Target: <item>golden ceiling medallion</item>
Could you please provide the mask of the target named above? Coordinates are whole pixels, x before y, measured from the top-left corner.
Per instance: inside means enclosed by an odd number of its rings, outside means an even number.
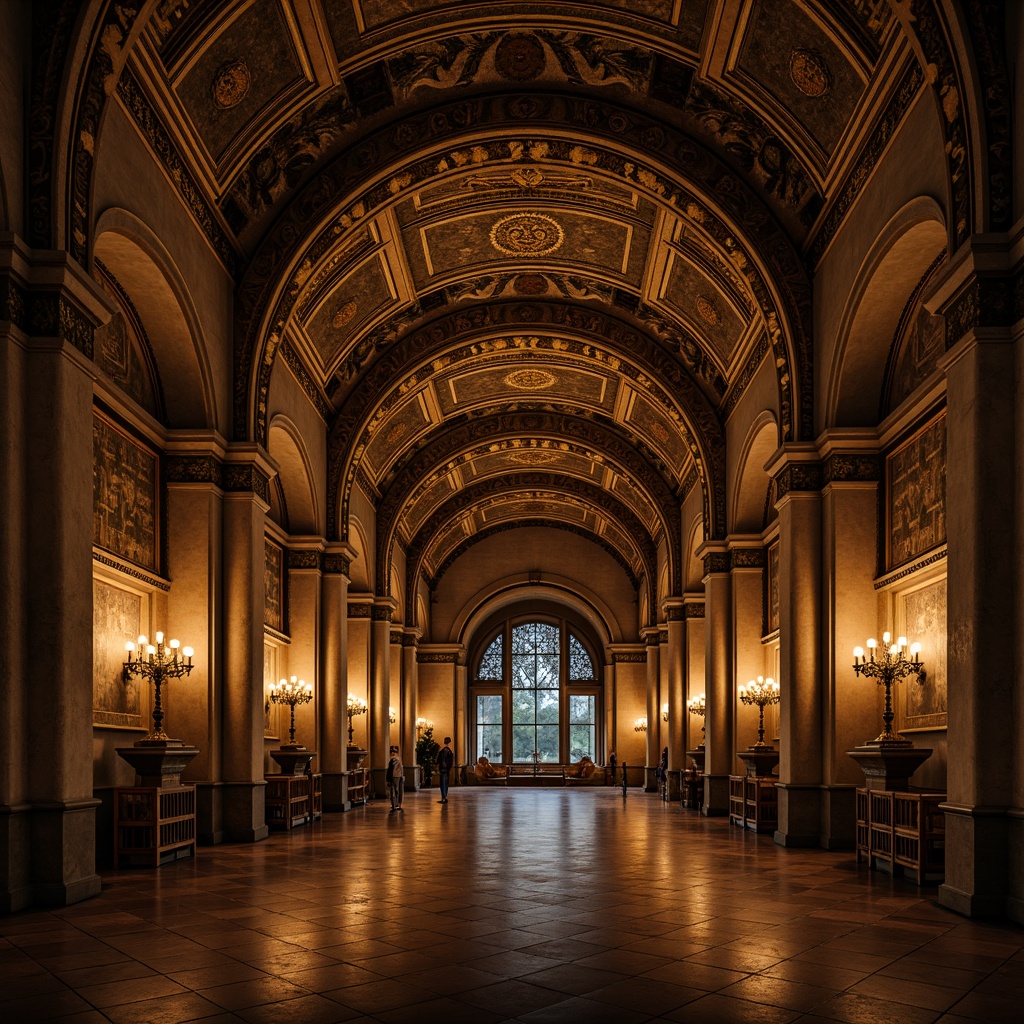
[[[667,442],[669,438],[669,433],[663,424],[656,422],[651,425],[651,432],[657,440],[663,443]]]
[[[385,439],[388,444],[394,444],[404,436],[408,428],[406,423],[397,423],[391,427],[387,434]]]
[[[520,369],[510,372],[504,379],[504,383],[510,387],[518,390],[529,391],[543,390],[551,387],[558,381],[554,375],[546,371],[538,369]]]
[[[793,50],[790,56],[789,68],[791,80],[799,91],[812,98],[819,98],[830,90],[832,75],[823,57],[814,50],[797,48]]]
[[[357,311],[357,304],[355,300],[349,300],[343,304],[335,314],[332,321],[332,326],[336,329],[340,329],[347,325],[353,318]]]
[[[513,33],[505,36],[498,44],[495,51],[494,62],[495,69],[504,78],[518,82],[533,80],[544,70],[546,63],[546,54],[543,46],[536,36],[526,33]]]
[[[490,232],[490,240],[495,249],[509,256],[544,256],[554,252],[561,246],[564,240],[564,230],[552,217],[537,213],[519,213],[502,218],[493,225]]]
[[[546,465],[558,460],[558,454],[550,451],[530,450],[519,450],[509,454],[508,460],[513,463],[526,466],[535,466]]]
[[[698,295],[695,303],[697,311],[701,318],[707,323],[712,326],[717,326],[720,322],[720,315],[716,306],[712,300],[702,295]]]
[[[247,66],[243,60],[234,60],[221,65],[215,73],[211,85],[211,96],[215,105],[222,109],[229,109],[239,104],[246,96],[250,87],[250,74]]]
[[[516,277],[513,283],[513,288],[516,293],[520,295],[537,295],[544,294],[548,291],[549,285],[548,279],[544,276],[540,274],[521,274]]]

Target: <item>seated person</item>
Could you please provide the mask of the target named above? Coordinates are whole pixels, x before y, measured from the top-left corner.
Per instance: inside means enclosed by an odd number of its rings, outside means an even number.
[[[592,778],[596,770],[596,766],[591,758],[587,755],[583,755],[578,763],[566,766],[565,773],[566,778],[585,780]]]
[[[478,760],[475,766],[475,773],[478,779],[483,782],[492,781],[504,781],[506,777],[506,768],[502,766],[496,766],[492,765],[487,757],[481,755]]]

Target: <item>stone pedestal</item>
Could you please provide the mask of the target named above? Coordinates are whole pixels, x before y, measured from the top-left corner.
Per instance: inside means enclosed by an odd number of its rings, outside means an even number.
[[[368,751],[364,749],[351,745],[347,747],[346,753],[347,763],[346,767],[349,772],[362,767]]]
[[[115,748],[118,755],[132,766],[136,773],[136,787],[177,787],[181,785],[180,776],[189,763],[200,753],[199,749],[175,740],[159,741],[147,741],[143,740],[132,746]]]
[[[780,757],[780,752],[771,747],[764,747],[750,746],[746,750],[737,752],[737,756],[746,764],[746,773],[748,777],[771,777]]]
[[[283,775],[306,775],[310,761],[317,752],[309,750],[304,747],[295,745],[282,745],[281,749],[269,751],[269,755],[279,766]]]
[[[705,764],[705,749],[703,744],[696,748],[685,752],[693,763],[697,770],[703,773]]]
[[[866,788],[870,790],[905,791],[909,788],[909,779],[914,773],[932,754],[932,749],[915,747],[909,744],[884,744],[872,743],[859,746],[846,753],[859,764],[864,774]]]

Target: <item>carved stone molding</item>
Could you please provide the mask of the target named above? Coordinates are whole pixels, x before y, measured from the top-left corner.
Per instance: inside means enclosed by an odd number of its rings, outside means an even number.
[[[823,485],[823,471],[820,463],[791,463],[784,466],[775,477],[776,489],[776,502],[790,492],[819,492]]]
[[[835,482],[876,482],[881,479],[882,461],[880,455],[864,454],[853,454],[833,452],[824,459],[822,480],[823,484]]]
[[[751,568],[763,568],[765,564],[765,551],[763,547],[757,548],[732,548],[729,553],[732,569]]]
[[[705,576],[713,574],[728,574],[731,570],[731,556],[729,551],[722,552],[712,552],[706,553],[703,557],[703,570]]]
[[[640,652],[623,652],[619,651],[612,653],[612,660],[613,664],[645,664],[647,660],[647,655],[646,651]]]
[[[164,466],[165,476],[168,483],[201,483],[210,484],[223,489],[223,462],[214,455],[190,455],[170,454],[164,457]]]
[[[368,603],[350,603],[347,607],[347,618],[354,619],[370,619],[372,616],[373,606]]]
[[[375,604],[371,606],[371,613],[370,618],[375,622],[392,622],[393,610],[391,606]]]
[[[257,495],[264,503],[270,505],[270,481],[268,476],[257,466],[251,464],[225,463],[223,470],[223,491],[233,493],[250,492]]]
[[[454,652],[430,652],[418,651],[416,659],[418,664],[450,664],[454,665],[458,663],[458,655]]]
[[[289,548],[287,552],[287,569],[292,570],[320,570],[322,556],[320,552],[302,549],[298,550]]]
[[[684,605],[685,618],[689,619],[705,617],[705,602],[690,602]]]
[[[321,562],[322,566],[322,571],[326,574],[338,575],[337,574],[348,576],[350,572],[351,564],[350,559],[342,555],[330,552],[326,552],[322,556]]]
[[[89,359],[94,357],[94,332],[97,324],[72,298],[68,293],[60,289],[27,288],[11,271],[0,271],[0,319],[9,321],[27,336],[41,338],[58,338],[70,344]]]

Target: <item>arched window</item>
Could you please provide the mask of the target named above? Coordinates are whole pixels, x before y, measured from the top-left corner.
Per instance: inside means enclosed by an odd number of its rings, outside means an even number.
[[[584,756],[599,760],[601,693],[591,644],[565,619],[505,619],[496,629],[493,625],[477,648],[481,652],[471,664],[471,712],[473,716],[474,758],[482,755],[495,762],[530,763],[574,763]]]

